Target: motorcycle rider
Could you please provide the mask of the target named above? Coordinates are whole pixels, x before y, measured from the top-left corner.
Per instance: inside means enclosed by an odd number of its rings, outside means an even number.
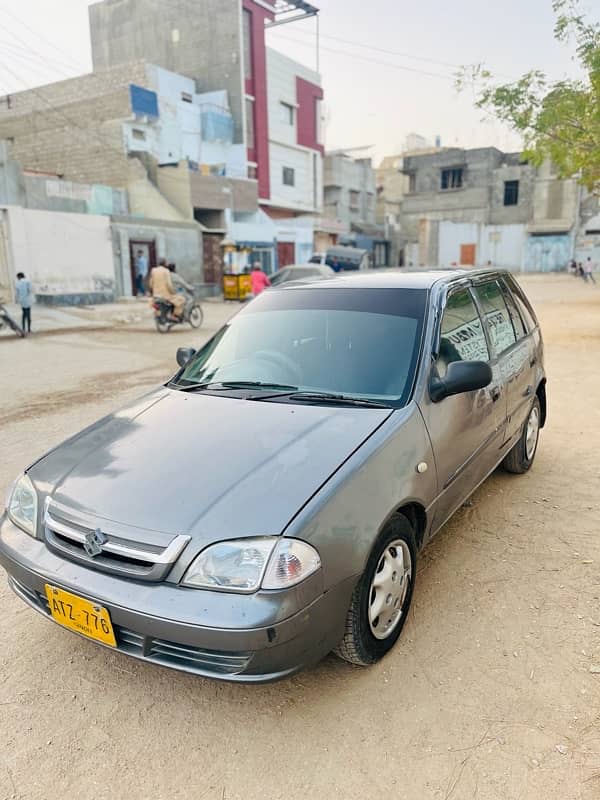
[[[176,272],[176,263],[169,263],[168,268],[171,273],[171,280],[176,291],[182,290],[193,296],[194,294],[194,288],[192,285]]]
[[[149,282],[149,287],[153,298],[165,300],[173,305],[173,316],[180,320],[182,319],[185,305],[185,297],[181,294],[177,292],[172,280],[170,269],[165,264],[164,258],[158,264],[151,272]]]

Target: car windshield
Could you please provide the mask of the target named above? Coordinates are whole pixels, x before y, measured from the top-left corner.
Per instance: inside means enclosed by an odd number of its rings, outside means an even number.
[[[266,292],[253,301],[210,341],[186,366],[178,378],[179,385],[214,383],[258,382],[273,386],[296,386],[300,392],[326,393],[384,401],[389,405],[400,406],[406,403],[411,391],[419,352],[427,294],[424,290],[400,289],[295,288]]]

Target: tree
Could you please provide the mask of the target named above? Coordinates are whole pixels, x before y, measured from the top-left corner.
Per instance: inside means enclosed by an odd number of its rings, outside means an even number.
[[[541,70],[532,70],[513,82],[502,84],[496,83],[493,74],[482,65],[465,67],[457,77],[457,83],[460,89],[472,83],[478,86],[476,105],[510,126],[523,137],[525,148],[524,157],[536,166],[549,158],[555,164],[561,177],[577,176],[590,191],[600,192],[600,24],[588,20],[580,10],[579,0],[552,0],[556,19],[554,34],[557,40],[575,42],[575,59],[584,74],[582,78],[552,82]]]

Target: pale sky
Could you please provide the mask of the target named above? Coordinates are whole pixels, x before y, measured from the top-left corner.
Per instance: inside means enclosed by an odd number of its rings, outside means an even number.
[[[554,78],[575,74],[570,48],[554,42],[551,0],[411,0],[310,0],[320,8],[320,63],[326,102],[328,148],[374,145],[371,155],[376,159],[399,151],[406,135],[416,131],[432,140],[439,134],[443,144],[470,147],[494,145],[504,149],[519,149],[519,139],[497,123],[483,124],[470,92],[457,96],[452,79],[457,66],[483,62],[497,74],[512,78],[533,67],[547,71]],[[0,0],[0,95],[91,71],[91,60],[87,13],[88,0]],[[314,19],[273,29],[268,35],[268,44],[313,67],[316,63],[316,27]],[[158,6],[169,0],[154,0]]]

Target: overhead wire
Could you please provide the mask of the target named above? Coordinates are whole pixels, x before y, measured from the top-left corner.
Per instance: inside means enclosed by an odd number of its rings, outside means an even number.
[[[423,70],[417,68],[372,58],[372,57],[333,48],[326,46],[321,46],[321,49],[331,53],[365,61],[389,68],[440,79],[447,81],[455,81],[454,76],[440,73]],[[312,47],[311,43],[282,34],[279,34],[279,38],[307,47]]]
[[[59,53],[60,53],[61,57],[65,55],[64,50],[62,49],[51,40],[41,34],[12,12],[0,4],[0,13],[3,13],[16,22],[35,36],[41,41],[47,44]],[[73,69],[84,69],[83,65],[77,63],[71,59],[67,59],[71,62]],[[11,35],[15,36],[14,32],[11,32]]]
[[[63,72],[58,63],[36,54],[35,51],[18,46],[13,43],[0,40],[0,49],[8,56],[26,62],[31,70],[37,72],[47,80],[49,76],[49,68],[56,70],[56,74],[60,76],[60,79],[77,77],[77,74]]]

